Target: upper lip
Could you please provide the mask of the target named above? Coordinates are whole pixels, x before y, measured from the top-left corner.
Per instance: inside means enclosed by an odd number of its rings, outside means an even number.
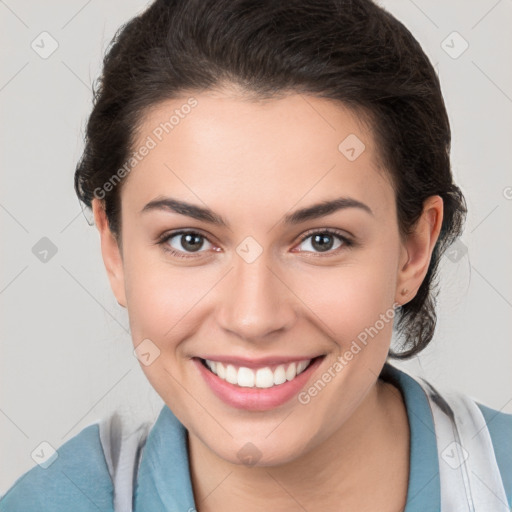
[[[314,359],[314,358],[323,356],[325,354],[316,354],[318,355],[306,356],[269,356],[262,358],[251,358],[216,355],[211,355],[197,356],[200,358],[232,365],[240,367],[255,368],[284,364]]]

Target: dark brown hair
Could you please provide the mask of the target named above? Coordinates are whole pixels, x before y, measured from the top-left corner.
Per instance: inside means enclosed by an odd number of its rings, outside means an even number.
[[[122,183],[106,193],[103,187],[130,158],[137,129],[149,108],[162,101],[196,91],[209,90],[233,83],[254,98],[273,98],[288,92],[309,94],[338,101],[370,121],[380,158],[394,186],[399,228],[402,238],[406,237],[420,217],[424,200],[433,195],[441,196],[444,203],[444,215],[441,232],[433,252],[427,274],[415,297],[398,310],[395,325],[405,350],[399,353],[389,352],[392,358],[409,358],[422,350],[432,340],[436,322],[435,308],[437,268],[443,252],[461,233],[467,211],[463,194],[453,182],[450,165],[450,126],[437,75],[420,45],[405,26],[386,11],[369,0],[156,0],[147,10],[121,27],[112,41],[104,60],[103,73],[95,85],[94,106],[87,125],[85,149],[75,172],[75,192],[89,208],[99,189],[111,230],[120,242],[120,195]]]

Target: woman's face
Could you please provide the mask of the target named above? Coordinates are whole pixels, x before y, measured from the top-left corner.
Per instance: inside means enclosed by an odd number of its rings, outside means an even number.
[[[393,190],[383,170],[377,167],[377,152],[371,135],[351,112],[327,100],[301,94],[255,103],[233,95],[209,92],[163,103],[147,115],[134,148],[139,156],[122,189],[122,255],[114,243],[102,238],[102,249],[116,299],[127,307],[133,342],[147,378],[179,420],[216,455],[237,464],[252,458],[260,465],[281,464],[300,456],[342,427],[373,387],[389,351],[395,303],[405,301],[399,292],[405,286],[419,286],[423,277],[402,271],[408,259],[407,247],[400,243]],[[218,373],[238,384],[226,382],[201,364],[201,358],[225,363]],[[294,378],[291,362],[317,358],[313,365]],[[338,207],[319,208],[319,204],[338,201]],[[417,266],[426,271],[429,255]]]

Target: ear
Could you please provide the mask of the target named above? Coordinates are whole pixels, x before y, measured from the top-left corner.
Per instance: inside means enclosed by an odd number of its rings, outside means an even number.
[[[100,234],[101,248],[102,256],[112,290],[118,302],[121,306],[126,308],[126,300],[122,254],[117,241],[110,229],[103,203],[95,197],[92,201],[92,207],[96,226]]]
[[[433,251],[441,229],[443,217],[443,201],[439,194],[428,198],[424,201],[422,214],[415,225],[413,231],[402,245],[395,296],[396,302],[403,305],[409,301],[415,296],[427,273]]]

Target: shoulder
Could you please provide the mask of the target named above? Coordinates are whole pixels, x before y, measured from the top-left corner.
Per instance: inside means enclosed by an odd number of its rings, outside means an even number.
[[[19,478],[0,500],[0,512],[42,512],[46,511],[61,512],[72,510],[78,512],[102,510],[106,512],[113,511],[113,492],[112,483],[106,463],[99,434],[99,424],[92,424],[85,428],[78,434],[62,445],[48,461],[34,467]],[[47,456],[43,450],[50,448],[42,446],[41,455],[43,461]]]
[[[451,407],[456,411],[458,425],[465,434],[466,441],[472,442],[476,438],[476,434],[487,447],[489,456],[486,462],[498,472],[501,478],[509,507],[512,507],[512,415],[487,407],[474,398],[450,387],[438,387],[434,388],[430,382],[421,377],[415,376],[402,369],[393,366],[387,363],[381,373],[383,377],[395,383],[403,393],[411,428],[411,435],[421,453],[421,467],[424,468],[429,454],[434,451],[439,451],[438,456],[442,457],[439,445],[439,435],[434,419],[434,411],[439,410],[445,412],[444,405],[446,399]]]
[[[477,478],[472,482],[475,487],[486,487],[485,494],[507,503],[508,507],[512,507],[512,415],[487,407],[470,395],[450,389],[442,394],[454,412],[459,433],[462,437],[462,447],[468,450],[464,459],[469,461],[471,470],[470,479]],[[480,474],[475,473],[475,467]],[[502,488],[499,483],[501,477]],[[479,499],[483,499],[483,493]]]
[[[509,506],[512,506],[512,414],[504,413],[486,406],[480,403],[476,402],[483,415],[489,431],[495,454],[497,463],[501,474],[504,487],[508,498]]]

